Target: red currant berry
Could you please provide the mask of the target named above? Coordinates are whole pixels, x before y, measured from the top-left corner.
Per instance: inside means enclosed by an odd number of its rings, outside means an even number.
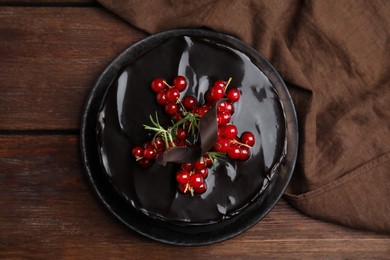
[[[167,94],[166,95],[169,102],[176,102],[176,100],[180,97],[180,93],[178,89],[176,88],[172,88],[167,90]]]
[[[164,148],[165,147],[165,143],[162,137],[160,136],[156,136],[158,137],[154,138],[153,142],[153,146],[158,150],[160,150]]]
[[[235,144],[231,144],[228,150],[228,156],[233,159],[239,159],[241,155],[241,150],[239,146]]]
[[[169,103],[165,105],[165,111],[168,115],[173,116],[178,112],[179,108],[177,104],[175,103]]]
[[[216,86],[220,87],[224,89],[226,86],[226,82],[222,80],[217,80],[214,84],[214,86]]]
[[[187,137],[187,133],[184,129],[180,128],[178,128],[176,134],[176,138],[181,141],[184,141]]]
[[[229,123],[231,119],[231,115],[229,113],[225,112],[220,112],[222,113],[218,113],[217,118],[217,123],[220,125],[225,125]]]
[[[154,148],[154,147],[151,141],[148,141],[144,143],[143,146],[144,149],[149,148]]]
[[[225,126],[223,125],[218,125],[218,134],[217,132],[218,137],[223,137],[224,129]]]
[[[197,114],[199,113],[199,107],[198,106],[194,106],[191,110],[192,113]]]
[[[187,86],[187,81],[185,77],[181,76],[176,76],[174,79],[173,83],[176,88],[181,92],[185,90]]]
[[[201,174],[197,173],[195,173],[190,176],[189,185],[195,189],[200,186],[200,184],[204,183],[204,180]]]
[[[203,116],[208,112],[209,108],[209,107],[205,105],[201,107],[200,107],[197,112],[197,113],[199,116]]]
[[[212,95],[210,91],[211,90],[207,90],[204,95],[205,101],[211,104],[214,104],[215,102],[215,100],[214,100]]]
[[[193,187],[195,193],[200,194],[204,193],[207,189],[207,184],[204,182],[195,187]]]
[[[216,143],[213,147],[213,149],[217,152],[224,153],[228,152],[230,144],[229,141],[224,138],[218,138]]]
[[[140,160],[139,159],[138,163],[141,168],[146,169],[150,167],[152,163],[152,160],[144,158]]]
[[[228,102],[224,101],[220,103],[217,108],[217,112],[227,112],[226,105],[227,107],[227,103]]]
[[[198,171],[207,167],[207,166],[205,161],[200,159],[201,160],[197,160],[194,164],[194,168],[197,172]]]
[[[197,102],[196,98],[193,96],[185,96],[181,101],[186,110],[192,110],[193,107],[196,106]]]
[[[237,102],[240,98],[240,93],[238,89],[237,88],[233,88],[229,90],[228,89],[227,95],[226,93],[228,99],[232,102]]]
[[[179,122],[182,118],[183,120],[183,117],[181,113],[176,113],[173,117],[173,121],[175,122]]]
[[[162,92],[158,92],[156,96],[156,100],[158,104],[162,105],[166,105],[169,101],[168,100],[166,91],[160,91]]]
[[[164,90],[166,87],[164,83],[164,80],[160,78],[157,78],[153,79],[150,86],[152,90],[153,91],[157,93],[158,93]]]
[[[235,138],[238,133],[237,127],[234,125],[227,125],[224,127],[223,136],[229,140],[231,140]]]
[[[251,132],[245,132],[241,135],[240,142],[247,145],[251,147],[253,147],[255,143],[255,137],[253,133]]]
[[[231,116],[234,112],[234,106],[231,102],[227,101],[226,100],[227,104],[226,109],[229,114],[230,112]]]
[[[221,112],[226,112],[232,114],[234,113],[234,108],[233,104],[229,101],[225,101],[221,102],[218,106],[218,110],[216,110],[220,113]]]
[[[176,175],[176,179],[178,183],[183,184],[189,183],[188,182],[190,178],[190,173],[186,171],[182,170],[179,170]]]
[[[188,184],[180,184],[179,182],[178,186],[178,190],[182,193],[187,193],[189,191],[188,186]]]
[[[210,157],[206,154],[206,155],[203,156],[203,159],[206,164],[206,167],[208,167],[212,166],[213,163]]]
[[[138,146],[137,146],[133,148],[132,151],[133,156],[138,157],[142,157],[144,153],[144,149],[142,147]]]
[[[147,147],[149,148],[145,148],[144,151],[143,157],[147,159],[152,159],[156,158],[156,152],[155,148],[151,147]]]
[[[207,168],[201,169],[199,169],[201,170],[194,172],[199,174],[204,178],[202,179],[206,179],[208,175],[208,169]]]
[[[181,165],[181,169],[186,170],[184,171],[188,171],[188,172],[193,170],[193,164],[189,163],[185,163]]]
[[[225,93],[225,91],[223,87],[217,86],[213,86],[210,90],[210,95],[212,100],[216,101],[224,97]]]
[[[241,153],[239,159],[243,161],[245,161],[249,159],[250,157],[250,153],[249,148],[245,147],[246,146],[241,146],[240,149],[241,149]]]

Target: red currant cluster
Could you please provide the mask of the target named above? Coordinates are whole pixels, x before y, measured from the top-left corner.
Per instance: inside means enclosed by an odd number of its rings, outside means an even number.
[[[176,115],[179,111],[179,106],[177,102],[180,96],[180,92],[184,91],[187,86],[187,82],[185,77],[181,76],[174,77],[173,86],[168,85],[163,79],[159,78],[155,78],[151,83],[151,88],[156,94],[157,92],[156,99],[157,103],[165,106],[165,111],[168,115],[172,116]]]
[[[180,99],[180,92],[183,92],[187,87],[187,81],[185,77],[181,76],[176,76],[173,81],[173,86],[169,85],[167,82],[160,78],[154,78],[150,85],[152,91],[156,93],[156,100],[158,104],[163,105],[167,115],[171,116],[174,122],[172,126],[167,128],[160,125],[157,114],[155,118],[150,117],[152,125],[144,125],[145,129],[150,130],[155,132],[153,139],[147,142],[142,146],[137,146],[133,148],[132,152],[141,167],[147,168],[152,164],[153,160],[162,155],[168,148],[176,146],[182,146],[187,147],[196,145],[189,140],[197,140],[194,137],[198,132],[199,121],[212,107],[217,106],[217,115],[216,119],[218,127],[218,137],[214,147],[194,163],[183,163],[176,175],[179,191],[183,193],[200,194],[206,191],[207,187],[205,180],[208,174],[208,168],[214,164],[216,159],[220,159],[226,155],[235,160],[247,160],[250,156],[250,148],[255,144],[255,138],[252,132],[245,132],[238,138],[238,128],[230,123],[234,110],[234,103],[240,100],[240,91],[236,88],[227,89],[231,81],[231,77],[227,82],[218,79],[211,88],[206,91],[203,104],[199,104],[195,97],[188,95]]]
[[[208,155],[204,155],[198,160],[194,163],[186,163],[181,165],[181,169],[177,172],[176,176],[176,180],[178,184],[178,190],[183,193],[188,193],[186,192],[201,194],[205,192],[207,188],[207,184],[204,180],[208,177],[208,170],[207,168],[213,165],[212,159]]]

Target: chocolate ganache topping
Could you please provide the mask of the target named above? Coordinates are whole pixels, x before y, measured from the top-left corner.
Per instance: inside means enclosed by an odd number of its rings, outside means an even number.
[[[246,54],[223,42],[213,39],[183,36],[170,39],[141,54],[135,61],[122,68],[107,90],[102,102],[98,118],[97,135],[101,164],[112,184],[131,206],[151,217],[173,223],[186,225],[193,224],[197,225],[215,223],[234,216],[242,211],[262,194],[282,164],[287,149],[285,117],[282,104],[277,93],[268,79]],[[240,134],[244,131],[250,131],[256,135],[256,143],[251,149],[252,156],[246,161],[236,161],[232,160],[218,161],[216,167],[210,170],[206,180],[208,189],[204,194],[192,196],[181,194],[176,187],[175,175],[180,165],[171,162],[164,166],[156,163],[148,169],[141,169],[131,155],[131,149],[136,145],[150,139],[152,134],[144,130],[143,125],[149,123],[149,116],[158,111],[162,125],[168,125],[170,119],[162,111],[162,107],[155,103],[155,95],[151,92],[149,85],[152,79],[158,77],[169,80],[177,75],[182,75],[187,78],[189,87],[180,95],[192,95],[201,101],[206,91],[215,80],[232,78],[231,85],[238,88],[241,93],[240,103],[235,104],[235,111],[230,122],[236,125]]]

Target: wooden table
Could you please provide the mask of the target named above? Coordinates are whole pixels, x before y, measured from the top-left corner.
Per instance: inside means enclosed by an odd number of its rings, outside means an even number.
[[[166,245],[146,239],[123,226],[103,208],[93,194],[85,178],[80,159],[79,144],[79,134],[80,118],[86,96],[98,76],[111,60],[128,46],[146,36],[103,8],[93,1],[84,0],[10,1],[0,0],[0,258],[12,259],[19,258],[84,258],[106,257],[135,259],[153,256],[159,258],[189,257],[203,259],[209,256],[222,259],[229,258],[324,258],[358,258],[381,259],[390,258],[390,236],[354,230],[308,218],[295,210],[282,200],[264,220],[243,234],[227,241],[208,246],[194,247],[179,247]]]

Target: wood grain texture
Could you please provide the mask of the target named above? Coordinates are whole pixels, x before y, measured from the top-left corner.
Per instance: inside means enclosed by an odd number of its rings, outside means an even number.
[[[221,259],[232,259],[243,258],[256,259],[260,257],[297,259],[318,257],[335,259],[356,258],[385,259],[390,253],[390,237],[374,233],[358,231],[314,220],[304,216],[293,209],[284,201],[280,201],[271,213],[261,222],[242,234],[230,240],[207,246],[197,247],[179,247],[161,244],[142,237],[121,224],[103,208],[94,196],[84,176],[79,157],[78,136],[69,135],[31,136],[10,136],[0,136],[0,186],[0,258],[9,259],[30,257],[51,259],[56,258],[127,258],[136,259],[163,258],[168,259],[189,256],[193,259],[202,259],[209,256]]]
[[[145,36],[110,13],[100,8],[87,8],[63,7],[59,8],[25,7],[0,7],[0,125],[0,129],[18,130],[35,129],[78,129],[81,114],[86,96],[102,71],[119,53],[132,44]]]

